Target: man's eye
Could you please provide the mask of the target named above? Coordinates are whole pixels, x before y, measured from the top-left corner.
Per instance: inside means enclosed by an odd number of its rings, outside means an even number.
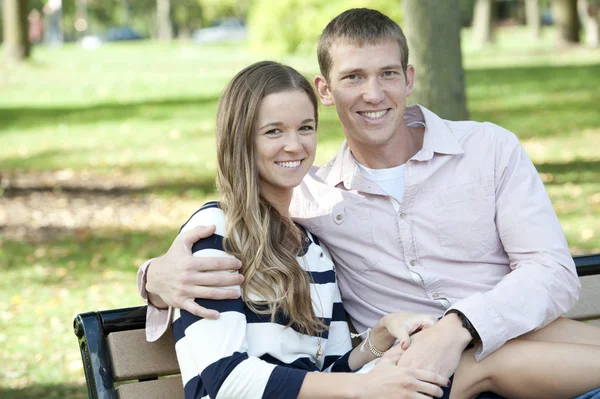
[[[397,72],[393,71],[386,71],[382,74],[386,77],[391,77],[396,76]]]
[[[356,80],[358,79],[358,75],[352,74],[347,76],[346,75],[346,79],[351,80]]]

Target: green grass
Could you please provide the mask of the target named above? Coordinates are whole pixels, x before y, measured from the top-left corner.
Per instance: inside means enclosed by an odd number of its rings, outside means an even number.
[[[252,53],[242,47],[226,46],[201,47],[179,42],[171,46],[149,43],[110,45],[94,51],[85,51],[73,45],[58,49],[36,48],[32,62],[20,69],[0,68],[0,176],[26,175],[47,171],[87,176],[90,182],[124,177],[143,182],[143,186],[124,193],[139,198],[183,198],[201,203],[212,194],[215,168],[213,128],[216,106],[221,90],[235,72],[257,59],[274,59],[289,63],[311,77],[317,70],[315,57],[279,57],[268,54]],[[167,249],[181,220],[174,220],[170,228],[60,229],[44,238],[29,241],[0,238],[0,398],[85,398],[84,380],[79,352],[72,329],[72,318],[78,312],[140,304],[135,287],[136,267],[144,260]],[[469,107],[472,119],[492,121],[517,133],[542,176],[574,253],[600,252],[600,116],[600,54],[597,50],[573,49],[553,50],[550,31],[545,31],[542,42],[530,44],[523,29],[501,30],[496,46],[479,50],[471,47],[468,30],[463,37]],[[337,152],[342,135],[333,109],[322,109],[317,163],[323,163]],[[0,201],[7,201],[15,195],[14,188],[0,188]],[[98,196],[111,196],[111,191],[98,190]]]

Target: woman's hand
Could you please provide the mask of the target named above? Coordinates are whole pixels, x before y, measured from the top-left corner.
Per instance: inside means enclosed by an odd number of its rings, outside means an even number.
[[[406,350],[410,344],[411,339],[410,336],[417,332],[428,328],[432,326],[437,322],[437,318],[430,315],[401,312],[399,313],[391,313],[383,317],[377,324],[385,328],[390,335],[396,338],[400,346],[404,350]]]
[[[398,399],[413,399],[437,397],[441,397],[444,393],[440,387],[449,385],[449,379],[430,371],[397,367],[394,359],[383,358],[378,360],[374,368],[366,374],[362,375],[363,380],[360,384],[356,396],[361,399],[387,399],[391,398]]]

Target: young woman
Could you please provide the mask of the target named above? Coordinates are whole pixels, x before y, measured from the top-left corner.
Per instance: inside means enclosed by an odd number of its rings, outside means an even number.
[[[240,71],[227,87],[219,104],[217,123],[218,186],[221,202],[209,202],[199,209],[182,228],[181,233],[199,225],[216,225],[216,232],[210,237],[199,241],[191,248],[195,256],[236,257],[242,261],[243,284],[234,288],[241,291],[241,299],[216,301],[197,299],[198,304],[221,312],[218,320],[203,319],[183,310],[175,309],[172,324],[176,350],[187,398],[423,398],[447,395],[440,387],[450,385],[444,377],[425,370],[410,370],[397,367],[392,355],[373,363],[398,340],[400,349],[408,347],[411,333],[436,323],[430,316],[399,313],[387,315],[364,334],[364,343],[353,350],[336,279],[334,265],[326,249],[317,238],[290,219],[289,210],[293,191],[312,166],[316,150],[317,100],[309,82],[294,69],[274,62],[259,62]],[[531,335],[529,340],[512,341],[477,364],[472,353],[466,352],[455,374],[452,397],[465,398],[490,390],[512,397],[568,398],[600,385],[600,348],[592,345],[552,344],[530,340],[551,340],[562,327],[546,330],[546,336]],[[549,387],[540,391],[540,385]]]

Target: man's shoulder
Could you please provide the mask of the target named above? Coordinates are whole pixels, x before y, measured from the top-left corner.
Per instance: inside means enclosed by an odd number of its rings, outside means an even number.
[[[445,123],[451,133],[462,146],[465,151],[474,146],[481,148],[480,145],[510,145],[515,146],[519,145],[519,141],[516,135],[510,131],[494,123],[490,122],[464,121],[454,121],[444,120]]]

